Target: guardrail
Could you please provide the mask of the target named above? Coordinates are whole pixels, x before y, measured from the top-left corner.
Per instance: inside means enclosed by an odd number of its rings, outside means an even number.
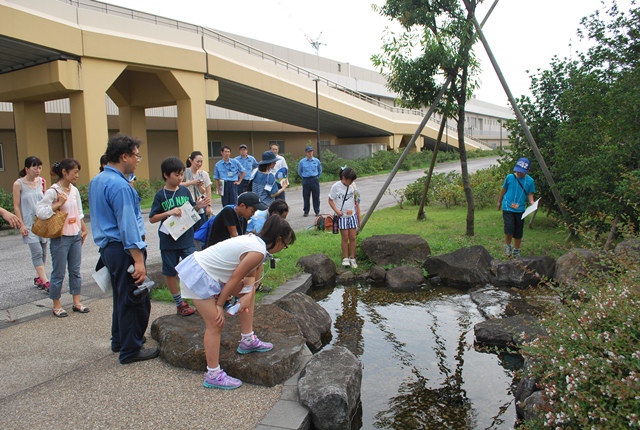
[[[217,31],[204,27],[119,6],[109,4],[94,0],[57,0],[73,6],[140,21],[198,34],[228,45],[269,62],[292,71],[298,74],[320,82],[330,87],[383,109],[395,113],[424,117],[425,112],[421,110],[401,108],[383,103],[376,99],[330,80],[311,71],[298,66],[225,35]],[[485,145],[469,135],[464,135],[477,144],[484,146]],[[429,121],[438,126],[442,123],[438,120],[430,117]],[[457,133],[457,128],[446,125],[448,131]]]

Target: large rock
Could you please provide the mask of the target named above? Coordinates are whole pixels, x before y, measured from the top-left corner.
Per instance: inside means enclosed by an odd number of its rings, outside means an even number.
[[[501,348],[512,347],[520,347],[525,341],[529,341],[545,334],[545,331],[536,318],[529,315],[517,315],[512,317],[491,319],[477,324],[474,327],[475,338],[477,343],[484,346],[493,346]]]
[[[625,260],[628,265],[633,264],[637,266],[640,261],[640,239],[634,238],[624,240],[615,246],[614,251],[615,255]]]
[[[470,299],[475,303],[478,309],[485,318],[499,318],[521,314],[534,314],[539,313],[537,309],[529,304],[518,294],[508,289],[496,287],[489,285],[474,289],[469,292]]]
[[[598,257],[594,252],[586,249],[578,248],[574,248],[557,259],[554,277],[557,282],[564,284],[570,287],[579,287],[582,280],[586,278],[589,269],[598,263]]]
[[[426,283],[421,269],[411,266],[399,266],[388,271],[385,278],[385,285],[389,288],[398,291],[412,291],[420,288]]]
[[[368,258],[376,264],[381,266],[392,265],[400,265],[417,263],[422,263],[431,253],[429,245],[423,238],[418,235],[395,234],[395,235],[372,236],[363,240],[361,248]]]
[[[287,312],[274,305],[265,305],[256,307],[254,317],[254,332],[260,339],[274,343],[274,350],[262,353],[238,354],[237,349],[241,331],[238,316],[225,318],[225,325],[222,331],[220,353],[220,365],[230,375],[250,383],[271,387],[285,381],[294,374],[301,363],[305,341],[295,318]],[[207,369],[203,341],[205,325],[200,315],[196,314],[187,318],[173,314],[158,318],[151,325],[151,336],[158,341],[161,357],[174,366],[200,371]]]
[[[326,254],[315,254],[303,257],[298,260],[297,265],[301,267],[305,273],[308,273],[312,275],[312,281],[313,287],[319,288],[329,286],[333,284],[337,273],[337,269],[335,264]]]
[[[307,295],[299,293],[292,293],[276,301],[274,304],[292,315],[301,330],[307,345],[313,353],[321,349],[323,345],[322,339],[325,334],[330,332],[332,321],[329,313],[311,298]]]
[[[538,285],[544,279],[549,279],[553,277],[555,273],[555,261],[552,257],[544,256],[537,256],[533,257],[525,257],[506,261],[494,260],[492,263],[492,271],[495,276],[492,284],[499,287],[513,287],[523,289]]]
[[[539,389],[537,385],[539,381],[538,377],[523,376],[520,380],[517,385],[514,395],[516,401],[515,404],[517,417],[520,419],[524,419],[525,414],[524,407],[526,399]],[[531,363],[529,359],[525,358],[522,374],[527,375],[530,373]]]
[[[352,421],[356,414],[360,399],[362,375],[362,369],[359,360],[346,348],[336,346],[329,350],[323,351],[313,356],[301,373],[298,383],[300,402],[311,411],[313,427],[320,430],[350,430]]]
[[[373,284],[380,284],[384,282],[386,275],[386,271],[383,267],[379,266],[374,266],[366,273],[366,280]]]
[[[490,270],[492,258],[488,251],[480,245],[467,248],[463,248],[451,253],[437,256],[432,256],[427,258],[422,267],[428,272],[428,278],[437,277],[442,284],[453,287],[467,289],[480,285],[484,285],[490,282],[491,276]]]

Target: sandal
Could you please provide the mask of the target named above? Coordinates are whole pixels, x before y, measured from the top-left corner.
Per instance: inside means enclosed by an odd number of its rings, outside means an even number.
[[[67,317],[68,315],[68,314],[63,308],[59,308],[59,309],[54,308],[53,311],[54,316],[58,317],[59,318]]]
[[[87,313],[91,310],[89,308],[81,304],[77,306],[73,304],[72,308],[73,312],[86,313]]]

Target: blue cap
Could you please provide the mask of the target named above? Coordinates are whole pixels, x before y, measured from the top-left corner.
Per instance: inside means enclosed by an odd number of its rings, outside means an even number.
[[[526,158],[520,158],[516,163],[516,164],[513,170],[520,173],[527,174],[530,168],[530,161]]]
[[[275,163],[277,159],[277,157],[275,153],[271,151],[265,151],[262,156],[262,160],[257,164],[262,165],[263,165]]]
[[[309,145],[305,147],[305,152],[313,151],[313,147]]]

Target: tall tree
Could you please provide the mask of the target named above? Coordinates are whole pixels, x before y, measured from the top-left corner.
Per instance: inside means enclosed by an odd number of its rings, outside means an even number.
[[[632,2],[632,8],[626,13],[620,11],[613,0],[604,13],[597,11],[582,20],[578,34],[593,41],[593,46],[573,61],[554,57],[548,70],[540,71],[531,76],[531,97],[522,97],[519,103],[546,160],[570,212],[601,233],[611,228],[615,220],[633,226],[637,232],[640,206],[639,196],[629,199],[620,185],[630,174],[637,174],[640,167],[640,59],[640,10]],[[512,153],[515,158],[530,151],[518,126],[512,123],[508,126],[514,143]],[[557,211],[550,196],[550,190],[544,181],[538,181],[542,198],[550,210]],[[510,165],[514,159],[507,159]]]
[[[466,101],[471,95],[476,83],[470,78],[477,73],[478,63],[472,51],[475,36],[472,19],[476,6],[481,0],[471,0],[468,11],[459,0],[387,0],[382,7],[376,8],[381,15],[386,16],[400,23],[404,31],[399,35],[389,32],[385,35],[382,54],[373,56],[372,60],[375,65],[387,79],[389,88],[400,96],[399,104],[412,108],[420,108],[431,105],[443,82],[448,77],[454,78],[438,111],[444,118],[453,117],[457,122],[457,129],[463,186],[467,203],[466,235],[474,236],[474,215],[475,205],[469,179],[464,131]]]

